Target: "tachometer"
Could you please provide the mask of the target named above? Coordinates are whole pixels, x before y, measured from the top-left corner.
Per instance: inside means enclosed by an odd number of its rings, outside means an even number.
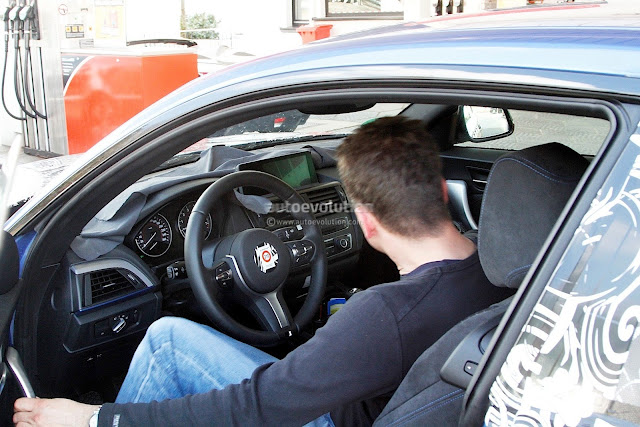
[[[185,237],[188,223],[191,213],[196,202],[194,201],[189,201],[180,211],[177,220],[177,225],[178,229],[183,237]],[[212,226],[212,219],[209,213],[205,219],[205,223],[204,238],[208,238],[211,232]]]
[[[170,246],[172,241],[172,233],[170,225],[167,219],[162,214],[155,214],[148,220],[136,235],[134,240],[139,250],[144,254],[151,257],[158,257],[166,253]]]

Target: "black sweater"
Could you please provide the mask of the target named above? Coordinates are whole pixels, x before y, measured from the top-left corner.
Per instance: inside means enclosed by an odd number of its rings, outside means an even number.
[[[469,315],[509,296],[513,291],[492,286],[483,274],[477,253],[464,260],[427,263],[395,282],[379,285],[354,295],[316,334],[312,339],[289,354],[282,360],[260,366],[249,379],[222,389],[160,402],[128,404],[104,404],[99,415],[99,425],[107,427],[181,425],[253,425],[300,426],[330,411],[335,425],[371,425],[418,356],[449,329]]]

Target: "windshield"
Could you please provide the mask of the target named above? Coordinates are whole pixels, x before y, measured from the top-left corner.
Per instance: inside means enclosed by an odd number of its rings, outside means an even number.
[[[363,110],[332,114],[313,114],[302,112],[298,110],[290,110],[263,116],[230,126],[219,130],[182,151],[179,155],[198,152],[215,145],[224,145],[247,150],[307,140],[333,138],[341,138],[350,134],[362,124],[383,116],[394,116],[399,114],[410,104],[402,103],[377,103]]]

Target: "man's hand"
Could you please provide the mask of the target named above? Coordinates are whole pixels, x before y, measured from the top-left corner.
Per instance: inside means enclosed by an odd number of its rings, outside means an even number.
[[[13,421],[17,427],[34,426],[62,426],[85,427],[89,425],[89,420],[95,411],[100,406],[83,404],[67,399],[20,398],[15,401]]]

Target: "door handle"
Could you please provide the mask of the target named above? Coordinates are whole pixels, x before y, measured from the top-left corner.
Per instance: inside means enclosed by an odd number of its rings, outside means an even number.
[[[4,388],[6,384],[8,374],[7,373],[7,367],[5,363],[1,363],[1,367],[0,368],[2,372],[0,376],[0,396],[4,390]]]
[[[36,396],[32,386],[28,378],[20,357],[18,351],[12,347],[8,347],[6,353],[6,361],[11,371],[18,382],[24,396],[30,398],[35,398]]]

